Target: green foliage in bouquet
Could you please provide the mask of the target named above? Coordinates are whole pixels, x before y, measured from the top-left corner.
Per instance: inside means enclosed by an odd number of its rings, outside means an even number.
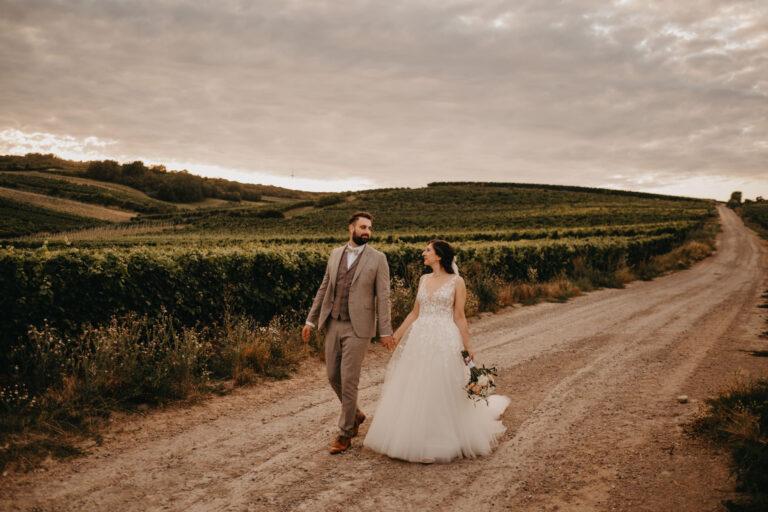
[[[476,401],[484,399],[487,403],[487,398],[496,387],[494,379],[498,374],[498,370],[495,366],[488,368],[484,366],[479,367],[469,358],[469,354],[465,349],[461,354],[470,371],[470,378],[464,389],[466,390],[468,398]]]

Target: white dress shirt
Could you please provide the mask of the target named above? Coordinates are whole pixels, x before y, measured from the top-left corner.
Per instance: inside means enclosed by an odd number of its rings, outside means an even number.
[[[364,249],[365,245],[354,247],[350,246],[352,245],[347,244],[345,252],[347,257],[347,268],[351,267],[354,262]]]

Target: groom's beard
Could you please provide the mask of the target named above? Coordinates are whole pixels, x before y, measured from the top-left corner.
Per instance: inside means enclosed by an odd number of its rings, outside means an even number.
[[[351,239],[359,246],[366,244],[369,238],[368,236],[360,236],[354,235]]]

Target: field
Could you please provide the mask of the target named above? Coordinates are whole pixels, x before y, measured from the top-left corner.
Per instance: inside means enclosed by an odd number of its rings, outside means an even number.
[[[538,284],[558,279],[582,280],[582,287],[619,285],[630,275],[647,278],[660,271],[656,259],[711,229],[714,205],[707,201],[612,190],[544,185],[500,183],[435,183],[417,189],[382,189],[321,195],[251,185],[248,193],[273,190],[278,196],[263,195],[260,201],[227,201],[211,196],[193,204],[163,201],[121,183],[92,179],[89,163],[68,163],[40,155],[28,160],[11,159],[12,171],[0,172],[0,186],[8,214],[0,245],[0,282],[7,291],[0,300],[0,307],[9,312],[0,323],[0,343],[7,348],[18,342],[30,326],[47,325],[74,334],[86,323],[99,325],[128,312],[153,315],[162,307],[181,325],[209,324],[222,316],[226,308],[265,323],[276,316],[304,311],[322,274],[328,251],[346,239],[346,221],[351,212],[365,210],[375,215],[373,243],[388,255],[393,276],[407,287],[421,270],[418,262],[421,249],[432,238],[445,238],[456,245],[461,267],[470,280],[481,309],[491,307],[495,299],[488,289],[505,282]],[[194,179],[188,175],[149,170],[140,163],[124,164],[104,162],[94,169],[113,172],[123,182],[140,173],[144,187],[154,179]],[[219,194],[223,187],[237,188],[237,183],[215,182]],[[59,166],[57,170],[39,171],[48,163]],[[13,209],[21,201],[27,206]]]
[[[389,189],[337,194],[313,201],[301,200],[257,204],[241,202],[228,207],[143,215],[136,218],[135,223],[161,222],[188,225],[183,231],[176,231],[172,237],[132,240],[130,234],[122,231],[111,235],[106,232],[92,240],[93,245],[119,243],[183,244],[186,240],[215,242],[224,244],[251,241],[275,243],[336,243],[344,239],[346,220],[351,212],[363,209],[374,214],[377,239],[385,242],[424,241],[436,236],[457,241],[486,240],[509,240],[617,235],[630,236],[653,232],[686,230],[713,213],[713,205],[706,201],[624,195],[588,190],[578,191],[541,188],[510,184],[506,186],[489,186],[485,184],[436,185],[420,189]]]
[[[175,207],[162,201],[156,200],[133,188],[122,185],[97,181],[79,177],[35,171],[25,172],[7,172],[0,172],[0,187],[11,188],[79,201],[86,203],[117,207],[126,210],[145,213],[158,213],[175,211]]]
[[[72,214],[41,207],[25,202],[5,198],[0,195],[0,237],[17,237],[28,233],[40,231],[63,231],[76,229],[85,226],[93,226],[106,225],[106,222],[79,216]]]
[[[342,194],[317,202],[316,206],[288,219],[281,217],[253,219],[247,210],[213,212],[197,226],[199,231],[226,227],[228,232],[245,233],[257,238],[279,235],[289,237],[298,235],[323,238],[342,236],[349,212],[359,210],[369,211],[376,217],[375,228],[381,238],[411,233],[442,234],[462,232],[481,233],[536,228],[556,228],[632,224],[640,224],[699,219],[714,210],[707,202],[675,199],[612,194],[598,191],[540,188],[511,184],[494,186],[486,184],[435,184],[421,189],[385,189]],[[310,205],[294,203],[293,207]]]
[[[183,326],[214,324],[228,310],[267,323],[272,317],[305,311],[323,272],[329,250],[346,239],[346,220],[351,212],[364,209],[375,215],[375,245],[388,255],[392,276],[409,287],[415,273],[420,275],[419,255],[426,241],[439,236],[455,243],[461,266],[482,309],[492,308],[499,282],[539,284],[557,279],[581,280],[583,286],[620,286],[626,275],[653,277],[652,259],[670,252],[710,224],[715,206],[705,201],[566,187],[471,183],[463,184],[436,184],[420,189],[388,189],[339,194],[312,201],[286,201],[265,205],[176,211],[164,214],[144,214],[132,223],[26,237],[4,242],[5,249],[0,249],[0,283],[9,291],[0,298],[0,308],[10,313],[0,323],[3,347],[10,347],[23,336],[29,326],[43,324],[74,334],[84,324],[100,325],[128,312],[153,315],[162,308]]]
[[[307,354],[296,343],[296,326],[301,324],[324,271],[329,251],[347,239],[347,217],[356,210],[367,210],[375,216],[373,245],[386,254],[391,268],[393,321],[400,322],[413,302],[414,282],[424,270],[419,255],[430,238],[444,238],[456,245],[459,265],[470,289],[467,311],[470,315],[543,300],[562,301],[594,288],[619,287],[634,279],[651,279],[668,271],[687,267],[711,253],[717,226],[714,202],[610,190],[509,183],[436,183],[413,189],[400,188],[311,195],[282,190],[260,196],[260,201],[232,201],[210,196],[194,203],[162,201],[125,185],[90,179],[77,169],[65,169],[66,177],[34,169],[0,173],[12,197],[35,197],[36,205],[0,198],[5,215],[0,248],[0,311],[0,389],[3,393],[0,432],[14,437],[31,428],[45,440],[61,431],[88,430],[92,422],[117,408],[181,398],[228,378],[241,385],[263,377],[286,377]],[[81,216],[96,209],[118,211],[133,218],[122,223]],[[48,451],[21,443],[20,452],[0,453],[0,464]],[[71,212],[53,209],[66,202]]]
[[[137,215],[133,212],[131,212],[115,209],[54,197],[48,195],[5,188],[0,187],[0,197],[13,201],[19,202],[51,210],[74,215],[86,218],[91,218],[116,223],[128,221]]]

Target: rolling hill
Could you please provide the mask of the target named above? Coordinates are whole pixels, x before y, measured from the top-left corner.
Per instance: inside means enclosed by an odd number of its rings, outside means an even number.
[[[51,232],[63,232],[76,229],[81,229],[109,224],[105,222],[72,214],[36,206],[26,202],[21,202],[0,196],[0,237],[11,238],[20,236],[30,233],[42,231]]]
[[[0,155],[0,197],[3,201],[5,215],[0,230],[0,238],[9,238],[40,233],[47,237],[52,233],[134,221],[142,224],[164,222],[162,218],[150,215],[168,215],[177,223],[196,210],[221,212],[230,209],[263,209],[274,204],[283,209],[290,209],[292,204],[318,195],[279,187],[245,184],[218,179],[212,180],[183,173],[177,173],[145,167],[139,161],[127,165],[129,169],[139,169],[147,176],[136,184],[160,183],[158,190],[150,192],[118,182],[93,178],[89,172],[95,162],[77,162],[61,159],[53,155],[28,154],[24,156]],[[168,201],[153,196],[161,195],[160,190],[177,198],[184,195],[174,193],[174,186],[187,187],[189,179],[201,186],[201,194],[224,195],[233,199],[205,196],[193,201]],[[237,199],[241,190],[245,196],[258,200]],[[140,231],[158,231],[155,227]],[[27,206],[19,209],[19,203]]]
[[[347,215],[356,210],[370,211],[376,218],[376,235],[387,241],[422,241],[437,236],[457,240],[478,241],[600,236],[631,236],[684,231],[712,213],[714,205],[709,201],[627,191],[541,184],[508,183],[442,182],[419,188],[390,188],[338,193],[316,194],[282,188],[223,181],[209,182],[211,196],[192,202],[158,200],[159,191],[142,190],[121,182],[136,180],[139,187],[179,185],[186,188],[200,177],[145,168],[140,162],[120,165],[115,162],[71,162],[48,155],[28,155],[24,157],[0,157],[0,198],[28,205],[31,209],[7,208],[0,239],[26,235],[30,244],[65,239],[55,231],[67,231],[67,239],[88,245],[173,244],[199,243],[234,244],[243,242],[276,243],[332,243],[344,238]],[[228,200],[213,196],[240,191],[246,195],[261,192],[257,200]],[[108,171],[116,173],[112,182],[107,179]],[[94,169],[98,170],[102,179],[94,179]]]

